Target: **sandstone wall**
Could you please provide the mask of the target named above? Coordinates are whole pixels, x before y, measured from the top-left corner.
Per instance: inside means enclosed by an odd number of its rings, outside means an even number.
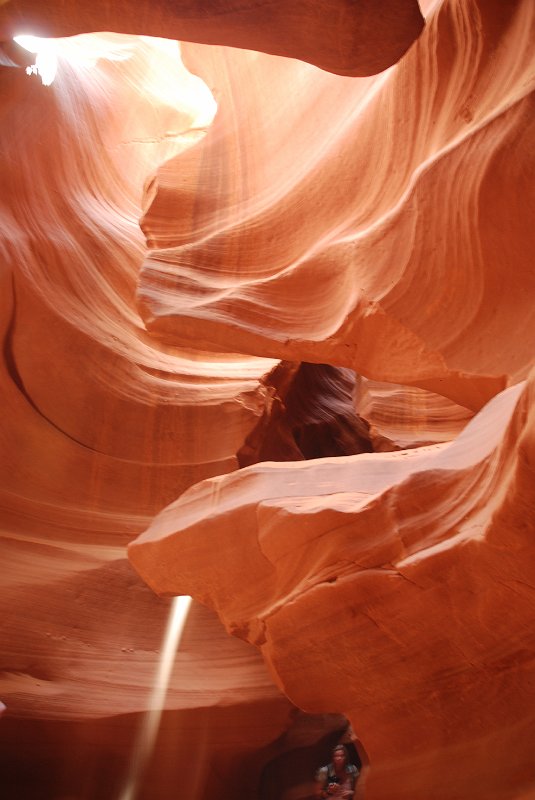
[[[0,678],[2,765],[6,798],[115,798],[124,793],[154,685],[173,594],[191,594],[195,600],[170,677],[159,734],[136,783],[139,798],[169,798],[179,784],[184,798],[236,798],[235,774],[240,773],[243,797],[309,799],[312,773],[349,721],[366,765],[359,792],[371,800],[526,800],[533,795],[533,514],[534,173],[534,7],[531,0],[405,0],[268,3],[9,2],[0,3],[1,362],[0,489],[2,674]],[[58,73],[49,87],[23,70],[33,60],[11,41],[20,32],[50,36]]]

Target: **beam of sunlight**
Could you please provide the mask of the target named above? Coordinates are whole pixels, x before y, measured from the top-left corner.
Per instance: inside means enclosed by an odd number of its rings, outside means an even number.
[[[38,37],[31,35],[20,35],[13,38],[19,46],[36,55],[36,63],[26,68],[27,74],[39,74],[43,85],[47,86],[51,85],[56,75],[57,69],[57,54],[54,45],[54,40]]]
[[[149,703],[149,707],[144,717],[135,745],[125,787],[120,795],[120,800],[134,800],[144,771],[154,747],[173,666],[191,602],[191,596],[180,596],[173,599],[158,666]]]
[[[22,34],[14,37],[14,41],[29,52],[36,55],[36,63],[26,69],[27,75],[38,74],[41,78],[43,85],[50,86],[57,74],[59,57],[65,59],[72,67],[77,68],[79,72],[93,70],[100,58],[112,61],[119,61],[128,59],[132,53],[132,45],[133,37],[112,37],[96,34],[82,34],[77,36],[62,38],[43,38],[32,35]]]

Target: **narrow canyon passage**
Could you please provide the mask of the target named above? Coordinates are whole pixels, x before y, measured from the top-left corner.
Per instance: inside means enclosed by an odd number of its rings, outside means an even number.
[[[353,800],[531,800],[534,795],[534,474],[535,202],[535,5],[529,0],[326,0],[177,2],[0,0],[0,398],[0,534],[4,568],[0,580],[0,762],[4,800],[313,800],[319,789],[313,777],[341,741],[362,770]]]

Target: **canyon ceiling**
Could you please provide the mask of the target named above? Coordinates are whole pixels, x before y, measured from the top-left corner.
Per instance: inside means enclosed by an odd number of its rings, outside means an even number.
[[[138,0],[50,0],[0,0],[0,325],[2,330],[0,452],[1,614],[0,759],[5,800],[311,800],[314,772],[340,738],[352,743],[364,766],[356,797],[368,800],[533,800],[535,796],[535,222],[535,5],[532,0]],[[165,646],[178,635],[176,595],[193,597],[177,650]],[[23,33],[43,37],[36,58],[12,40]]]

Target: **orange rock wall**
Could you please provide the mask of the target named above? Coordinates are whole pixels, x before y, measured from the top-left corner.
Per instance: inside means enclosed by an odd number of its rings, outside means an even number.
[[[246,797],[310,799],[312,774],[328,747],[348,716],[369,760],[359,791],[371,800],[525,800],[533,795],[533,443],[534,61],[535,8],[530,0],[429,0],[419,5],[412,0],[263,3],[46,3],[12,0],[0,4],[1,287],[0,533],[4,558],[0,597],[2,649],[0,740],[6,798],[116,798],[124,789],[155,681],[172,594],[192,593],[195,601],[170,678],[159,735],[136,785],[139,798],[163,799],[180,784],[183,797],[232,800],[239,771]],[[50,87],[18,67],[32,61],[10,39],[19,33],[77,37],[54,40],[59,72]],[[282,386],[265,377],[282,361],[328,376],[327,383]],[[343,456],[307,461],[314,450]]]

